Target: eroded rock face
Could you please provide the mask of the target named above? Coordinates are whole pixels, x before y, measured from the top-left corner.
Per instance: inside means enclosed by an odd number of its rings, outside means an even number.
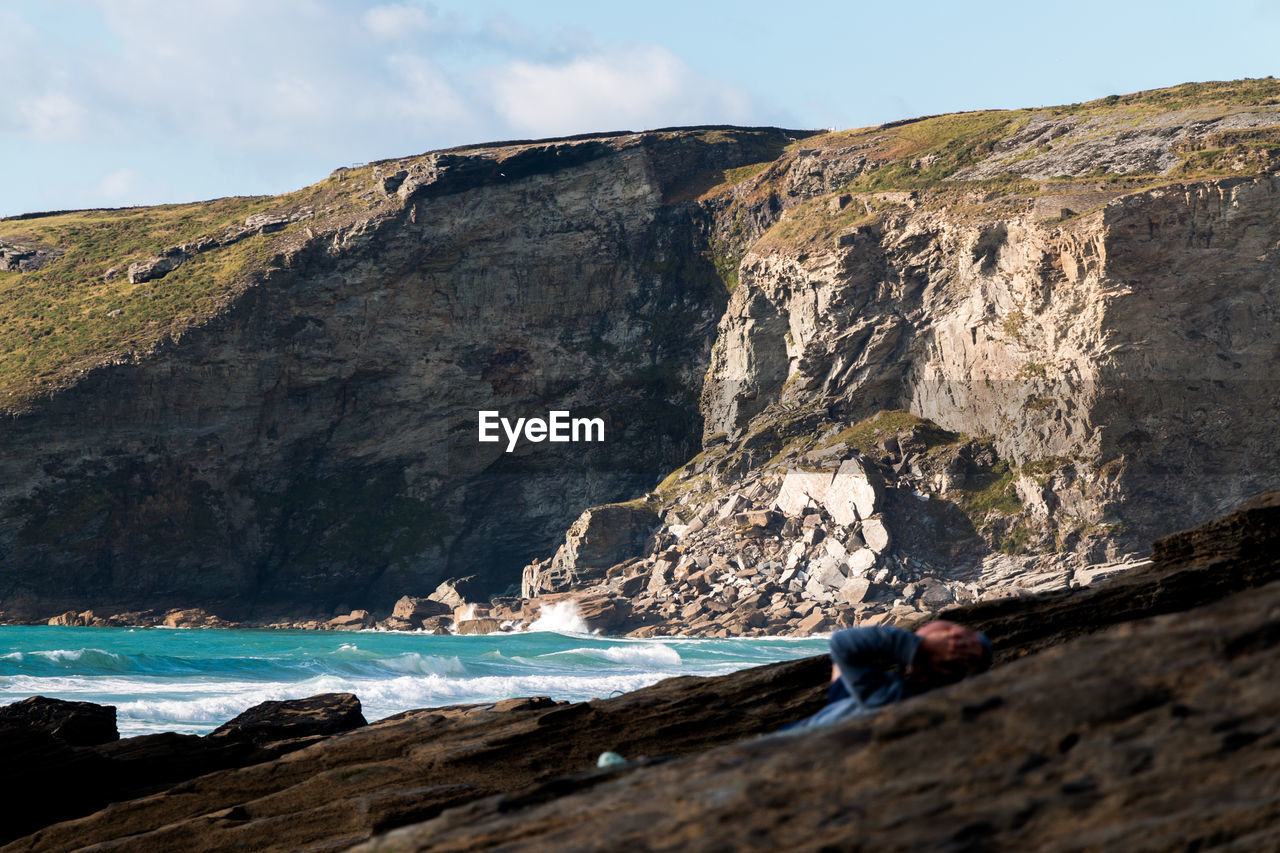
[[[666,201],[673,186],[694,174],[774,157],[786,138],[778,131],[726,131],[713,139],[687,133],[635,135],[427,156],[371,216],[356,222],[320,223],[218,318],[138,363],[105,368],[0,426],[0,544],[5,611],[43,616],[70,609],[198,605],[227,618],[291,605],[299,616],[330,617],[338,605],[383,609],[403,593],[422,595],[450,576],[478,573],[489,594],[517,585],[520,567],[553,545],[584,507],[634,496],[695,451],[701,426],[695,401],[726,292],[706,252],[698,207]],[[477,412],[483,408],[516,417],[561,410],[610,417],[603,444],[478,444]],[[265,213],[246,223],[245,233],[281,225]],[[158,275],[163,263],[133,274]]]
[[[659,518],[653,509],[641,503],[633,504],[617,504],[591,508],[583,513],[567,531],[565,541],[547,565],[532,563],[524,570],[521,593],[524,598],[532,598],[549,593],[555,593],[602,578],[608,568],[643,553],[648,537],[658,525]]]
[[[1276,476],[1276,326],[1265,321],[1280,305],[1273,250],[1280,238],[1280,177],[1209,180],[1122,196],[1067,222],[1045,221],[1033,207],[959,218],[933,208],[889,205],[878,221],[826,247],[795,254],[768,244],[748,252],[719,333],[705,392],[706,433],[743,436],[771,404],[799,405],[818,397],[853,422],[882,409],[905,409],[963,434],[993,436],[1000,455],[1016,466],[1042,460],[1071,460],[1087,475],[1052,484],[1038,499],[1042,516],[1063,522],[1122,527],[1117,554],[1193,520],[1204,519],[1272,484]],[[1160,499],[1185,492],[1186,501]]]

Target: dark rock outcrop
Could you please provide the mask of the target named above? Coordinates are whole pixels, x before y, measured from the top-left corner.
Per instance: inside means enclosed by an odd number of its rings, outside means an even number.
[[[234,741],[245,741],[258,745],[290,739],[342,733],[367,725],[359,699],[352,693],[330,693],[301,699],[264,702],[247,710],[216,729],[207,736],[212,739],[221,738]]]
[[[34,696],[0,708],[0,726],[11,726],[44,732],[71,746],[89,746],[107,743],[120,739],[116,724],[116,708],[87,702],[69,701],[41,696]]]
[[[144,796],[207,773],[269,761],[313,743],[321,737],[364,724],[355,696],[330,694],[305,700],[259,705],[227,724],[217,737],[166,733],[119,739],[115,729],[115,707],[34,697],[0,708],[0,753],[5,759],[5,773],[0,775],[0,799],[6,804],[0,824],[0,844],[43,826],[94,812],[108,804]]]

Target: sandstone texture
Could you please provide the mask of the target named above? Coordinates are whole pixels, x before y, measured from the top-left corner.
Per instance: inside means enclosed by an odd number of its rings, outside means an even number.
[[[272,761],[213,772],[135,800],[118,790],[113,805],[12,840],[5,851],[89,848],[119,850],[374,850],[591,849],[1145,850],[1194,849],[1268,850],[1275,847],[1280,759],[1275,615],[1280,609],[1280,494],[1272,492],[1234,514],[1155,543],[1152,563],[1093,586],[951,608],[944,615],[987,630],[997,650],[997,666],[984,675],[828,729],[778,737],[776,729],[822,705],[829,668],[826,657],[771,665],[716,678],[677,678],[616,698],[569,704],[538,698],[414,711],[306,745]],[[608,749],[631,761],[596,770],[596,757]],[[15,753],[10,765],[31,776],[30,753]],[[63,746],[66,762],[89,753]],[[67,778],[103,780],[82,771]]]

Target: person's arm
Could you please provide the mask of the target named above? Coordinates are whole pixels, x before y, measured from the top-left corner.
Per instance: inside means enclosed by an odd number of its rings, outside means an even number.
[[[905,670],[912,662],[920,643],[920,638],[914,633],[892,627],[879,626],[851,628],[835,632],[830,639],[830,655],[840,673],[841,679],[851,694],[864,704],[874,706],[897,700],[897,695],[889,696],[888,691],[900,691],[900,679],[891,678],[888,672],[896,666]]]

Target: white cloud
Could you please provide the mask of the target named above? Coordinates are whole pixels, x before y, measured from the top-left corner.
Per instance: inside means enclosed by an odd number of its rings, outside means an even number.
[[[95,188],[97,196],[109,202],[127,202],[138,193],[139,175],[136,170],[126,168],[113,171],[103,176]]]
[[[752,111],[748,97],[738,89],[696,74],[683,60],[659,45],[620,50],[611,55],[595,54],[557,64],[535,63],[517,60],[493,78],[493,95],[498,113],[516,129],[543,135],[614,129],[634,129],[686,123],[733,123],[748,120]]]
[[[23,99],[18,106],[19,112],[30,133],[40,141],[74,139],[82,133],[85,127],[86,111],[77,101],[62,93],[51,93]]]
[[[19,182],[6,182],[7,211],[88,203],[87,193],[124,200],[131,170],[134,201],[151,200],[151,193],[189,190],[206,196],[227,182],[224,176],[246,174],[245,184],[224,186],[227,193],[263,191],[253,178],[272,180],[270,191],[285,190],[339,165],[494,139],[692,123],[741,122],[756,118],[753,106],[741,91],[696,72],[678,56],[660,46],[619,46],[595,41],[588,34],[539,30],[537,19],[443,13],[415,0],[270,0],[205,0],[199,4],[169,0],[62,0],[57,14],[41,6],[0,8],[2,31],[22,33],[0,52],[0,149],[35,153],[59,145],[58,169],[77,198],[52,199],[49,188],[32,179],[24,197]]]
[[[385,40],[401,40],[432,31],[433,25],[432,17],[421,7],[402,3],[374,7],[365,12],[362,18],[365,27],[376,37]]]
[[[477,119],[471,106],[450,80],[443,70],[422,56],[411,54],[399,54],[388,57],[387,64],[400,83],[395,99],[397,110],[400,115],[416,117],[432,121],[455,122],[472,125]]]

